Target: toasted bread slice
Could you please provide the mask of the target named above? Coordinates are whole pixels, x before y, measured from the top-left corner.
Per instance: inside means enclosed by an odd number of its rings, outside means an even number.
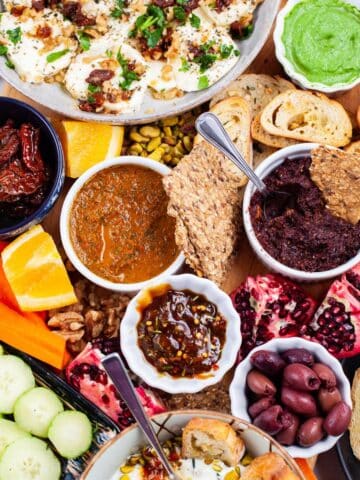
[[[216,104],[216,105],[209,110],[218,116],[228,134],[249,165],[252,165],[252,144],[250,135],[251,119],[250,109],[248,103],[240,97],[230,97]],[[247,184],[247,179],[234,164],[229,160],[232,170],[243,177],[243,185]],[[198,144],[204,140],[202,136],[198,134],[195,138],[194,143]]]
[[[230,466],[237,466],[245,452],[245,446],[243,440],[238,436],[233,428],[228,423],[213,419],[192,418],[183,431],[182,441],[182,456],[185,458],[200,458],[213,460],[218,459]]]
[[[359,155],[359,159],[360,159],[360,140],[353,142],[348,145],[345,147],[345,151],[348,153],[352,153],[357,154]]]
[[[279,95],[270,102],[264,109],[260,117],[261,125],[268,133],[302,141],[316,142],[333,146],[345,146],[350,142],[352,134],[352,125],[349,116],[341,104],[336,101],[328,99],[325,95],[307,91],[293,90],[289,90]]]
[[[254,117],[251,126],[251,135],[253,139],[266,145],[270,147],[277,148],[282,148],[298,143],[297,141],[292,139],[276,135],[272,135],[267,132],[262,126],[260,120],[261,112]]]
[[[255,170],[259,164],[264,160],[276,151],[277,149],[258,142],[254,142],[253,145],[253,167]]]
[[[216,104],[228,97],[239,96],[246,100],[249,104],[253,115],[257,114],[274,98],[279,94],[290,89],[295,89],[294,85],[288,81],[278,76],[273,76],[262,74],[243,74],[226,88],[222,90],[219,94],[214,96],[210,103],[211,108]]]
[[[254,459],[241,476],[241,480],[299,480],[299,477],[291,471],[289,467],[281,456],[275,453],[267,453]]]
[[[352,386],[352,396],[353,408],[351,421],[349,429],[350,433],[350,441],[351,447],[355,456],[360,460],[360,368],[358,368],[355,373]]]

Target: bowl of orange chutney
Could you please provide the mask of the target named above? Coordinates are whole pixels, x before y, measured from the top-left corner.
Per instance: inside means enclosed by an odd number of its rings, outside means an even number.
[[[168,199],[162,184],[163,177],[169,173],[170,169],[164,165],[149,159],[133,156],[123,156],[97,164],[84,173],[72,186],[65,199],[60,216],[60,230],[63,246],[70,261],[81,274],[97,285],[115,291],[132,293],[146,287],[149,281],[178,272],[185,259],[175,243],[175,220],[167,214]]]

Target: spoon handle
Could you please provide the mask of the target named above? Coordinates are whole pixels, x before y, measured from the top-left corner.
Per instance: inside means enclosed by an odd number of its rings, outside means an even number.
[[[141,403],[138,398],[131,380],[120,356],[116,353],[113,353],[106,356],[102,361],[104,368],[116,387],[123,400],[125,401],[129,409],[139,425],[141,429],[156,452],[167,472],[170,480],[177,480],[177,477],[162,448],[149,419]]]
[[[267,188],[263,181],[256,175],[246,162],[241,154],[237,149],[224,128],[222,124],[216,115],[210,112],[205,112],[199,116],[196,122],[196,128],[199,134],[203,136],[207,141],[219,150],[231,160],[255,185],[260,192],[264,192]]]

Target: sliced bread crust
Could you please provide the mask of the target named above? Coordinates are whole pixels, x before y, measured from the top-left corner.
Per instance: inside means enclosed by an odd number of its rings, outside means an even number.
[[[358,368],[355,373],[352,386],[352,396],[353,408],[350,426],[349,428],[350,436],[350,441],[351,447],[355,456],[360,460],[360,368]]]
[[[276,135],[272,135],[267,132],[262,126],[260,121],[261,113],[258,113],[254,118],[251,125],[251,135],[253,139],[266,145],[277,149],[286,147],[298,143],[297,141],[292,139]]]

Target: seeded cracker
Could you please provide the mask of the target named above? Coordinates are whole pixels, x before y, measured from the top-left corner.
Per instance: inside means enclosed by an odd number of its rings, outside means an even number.
[[[195,270],[198,275],[206,277],[219,284],[223,282],[231,264],[232,258],[238,246],[241,230],[241,205],[242,191],[241,187],[242,179],[230,168],[231,164],[222,154],[204,141],[194,148],[164,180],[164,186],[169,198],[168,214],[176,218],[176,227],[175,236],[177,245],[184,253],[187,263]]]
[[[355,225],[360,221],[360,158],[359,154],[353,153],[348,153],[338,149],[332,149],[324,146],[320,146],[312,151],[311,155],[312,159],[312,163],[310,167],[311,178],[322,192],[328,208],[333,215],[340,217],[349,222]]]

